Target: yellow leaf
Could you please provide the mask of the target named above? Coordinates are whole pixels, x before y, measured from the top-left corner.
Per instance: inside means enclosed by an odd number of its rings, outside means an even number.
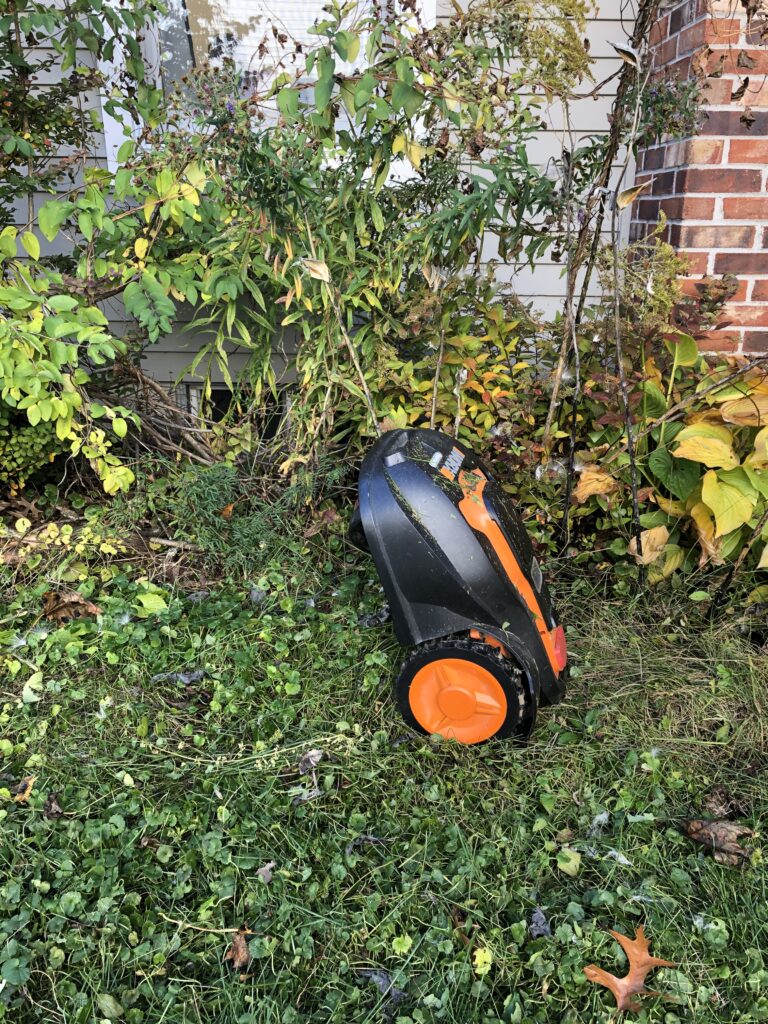
[[[621,191],[618,195],[616,201],[617,206],[620,210],[625,208],[631,204],[637,196],[647,188],[650,183],[650,179],[641,184]]]
[[[422,159],[428,154],[429,149],[420,145],[417,141],[411,140],[406,143],[406,154],[407,158],[413,167],[418,170],[420,167]]]
[[[723,421],[741,426],[764,426],[768,421],[768,394],[753,393],[740,399],[726,402],[720,408]]]
[[[136,239],[134,245],[134,250],[138,259],[143,260],[145,259],[149,245],[148,239],[143,237]]]
[[[182,199],[186,199],[195,206],[199,206],[200,202],[198,191],[191,184],[185,183],[180,184],[180,195]]]
[[[326,283],[330,283],[330,273],[326,263],[317,259],[303,258],[304,265],[313,279],[321,280]]]
[[[754,510],[756,497],[752,498],[741,488],[719,478],[716,472],[711,470],[705,474],[702,483],[702,500],[714,514],[716,525],[715,537],[721,537],[744,525],[750,518]]]
[[[731,445],[718,438],[703,436],[690,437],[682,441],[672,453],[675,457],[702,463],[708,467],[735,468],[739,463]]]
[[[698,502],[692,507],[690,514],[696,527],[698,539],[702,552],[699,562],[699,567],[703,567],[708,561],[712,560],[714,564],[722,564],[721,545],[716,539],[715,530],[715,524],[709,509],[703,502]]]
[[[686,512],[685,507],[683,502],[672,499],[666,498],[659,494],[655,494],[654,497],[660,508],[669,515],[679,517],[684,516]]]
[[[768,468],[768,426],[759,431],[754,440],[754,450],[745,460],[745,464],[756,470],[762,470]]]
[[[649,565],[657,560],[669,540],[669,531],[666,526],[662,525],[641,532],[640,536],[641,548],[641,554],[638,554],[637,538],[633,537],[628,547],[629,552],[640,565]]]
[[[728,427],[719,422],[698,422],[698,421],[686,426],[675,436],[677,441],[687,440],[691,438],[708,437],[718,439],[729,445],[732,443],[732,434]]]
[[[573,492],[573,498],[579,504],[583,504],[590,496],[610,494],[618,488],[618,482],[605,471],[596,466],[587,466],[582,470],[578,483]]]
[[[199,163],[193,162],[188,165],[185,171],[185,176],[190,183],[194,188],[199,190],[203,188],[206,182],[206,175],[204,170]]]
[[[404,134],[400,133],[395,138],[392,144],[392,154],[404,153],[406,150],[407,140]]]
[[[665,553],[665,559],[663,569],[663,577],[667,577],[681,567],[685,559],[685,550],[678,545],[667,545]]]
[[[757,566],[758,569],[764,569],[768,568],[768,543],[764,548]]]

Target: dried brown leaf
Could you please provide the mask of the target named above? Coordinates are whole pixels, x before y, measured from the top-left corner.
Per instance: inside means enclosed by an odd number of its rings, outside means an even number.
[[[628,1010],[637,1011],[642,1007],[631,997],[650,991],[645,988],[645,981],[649,972],[657,967],[674,967],[673,963],[649,955],[649,940],[645,937],[643,927],[636,929],[634,940],[616,931],[609,932],[622,947],[629,961],[629,969],[627,974],[620,978],[593,964],[584,968],[584,974],[590,982],[602,985],[612,992],[616,1000],[618,1011]]]
[[[750,852],[740,844],[742,839],[751,838],[754,834],[753,830],[747,826],[724,820],[689,819],[683,823],[685,834],[691,839],[709,848],[713,853],[714,859],[719,863],[731,866],[738,866],[750,858]]]
[[[62,816],[64,812],[58,801],[58,794],[52,792],[47,795],[43,810],[44,817],[52,820],[56,820]]]
[[[47,619],[61,624],[74,619],[102,614],[102,609],[76,592],[67,592],[47,591],[43,596],[43,614]]]
[[[618,489],[618,485],[615,479],[603,469],[592,465],[587,465],[580,473],[579,481],[573,492],[573,500],[579,504],[583,504],[591,495],[607,495]]]
[[[248,948],[248,944],[246,940],[247,928],[241,927],[237,932],[230,946],[224,956],[224,962],[230,962],[234,970],[240,971],[247,967],[252,958]]]
[[[744,816],[747,810],[745,802],[730,793],[724,785],[714,785],[702,800],[702,807],[709,817],[713,819],[721,819]]]

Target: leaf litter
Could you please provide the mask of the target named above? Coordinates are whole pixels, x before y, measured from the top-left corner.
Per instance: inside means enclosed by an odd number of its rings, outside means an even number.
[[[630,1010],[637,1013],[643,1007],[631,997],[642,994],[657,995],[644,987],[648,972],[658,967],[676,967],[674,963],[649,955],[649,941],[645,936],[643,927],[636,928],[634,940],[614,930],[609,931],[625,952],[629,962],[628,974],[620,978],[593,964],[584,968],[584,973],[588,980],[609,989],[614,996],[619,1011]]]
[[[739,866],[750,860],[750,851],[741,844],[743,839],[754,837],[754,831],[748,826],[725,820],[690,819],[683,822],[684,833],[692,840],[705,846],[710,849],[716,862],[728,866]]]

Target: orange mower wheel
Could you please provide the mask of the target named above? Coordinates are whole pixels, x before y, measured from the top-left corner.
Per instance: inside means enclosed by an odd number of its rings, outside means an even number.
[[[497,737],[528,734],[533,722],[533,700],[523,683],[521,669],[497,648],[483,642],[456,637],[420,645],[404,664],[395,686],[396,699],[405,720],[413,729],[426,734],[437,734],[464,744],[478,744]]]

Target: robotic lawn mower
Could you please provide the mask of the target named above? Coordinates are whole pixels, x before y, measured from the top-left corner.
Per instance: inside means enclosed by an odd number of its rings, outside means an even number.
[[[533,727],[538,703],[557,703],[565,693],[566,642],[563,627],[557,624],[544,580],[523,524],[489,470],[470,449],[436,430],[413,429],[387,431],[364,458],[359,481],[359,501],[351,527],[352,541],[370,551],[388,599],[398,641],[414,649],[403,665],[395,687],[396,700],[406,721],[415,730],[475,745],[495,737],[527,736]]]

